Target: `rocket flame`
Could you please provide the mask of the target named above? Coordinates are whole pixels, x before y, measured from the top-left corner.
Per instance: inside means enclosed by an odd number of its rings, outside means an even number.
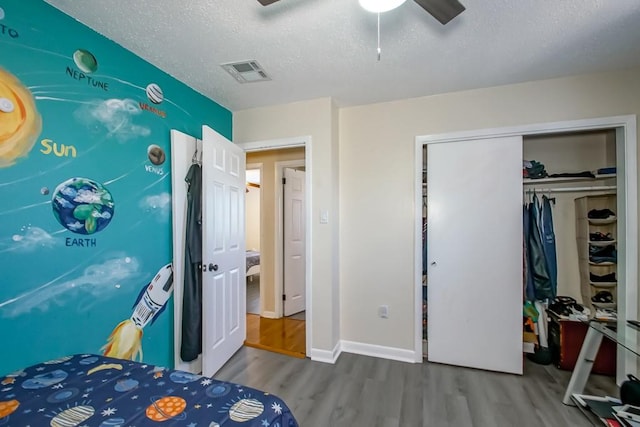
[[[122,359],[135,360],[137,356],[139,361],[142,361],[142,341],[143,332],[141,328],[137,327],[132,320],[128,319],[119,323],[114,329],[108,338],[106,343],[101,349],[104,356],[112,357]]]

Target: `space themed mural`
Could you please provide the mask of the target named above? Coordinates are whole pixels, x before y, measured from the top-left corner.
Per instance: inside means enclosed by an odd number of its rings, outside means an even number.
[[[4,341],[0,369],[3,374],[32,362],[74,353],[92,353],[171,366],[173,358],[172,282],[170,128],[199,137],[203,123],[231,139],[231,112],[42,1],[0,0],[0,201],[0,264],[4,267],[0,298],[0,329]]]

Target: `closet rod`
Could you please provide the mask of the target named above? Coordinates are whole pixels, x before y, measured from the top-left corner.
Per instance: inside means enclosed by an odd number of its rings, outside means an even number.
[[[587,187],[569,187],[547,188],[529,188],[524,191],[528,194],[536,192],[537,193],[548,193],[571,192],[576,192],[607,191],[616,190],[617,186],[591,186]]]

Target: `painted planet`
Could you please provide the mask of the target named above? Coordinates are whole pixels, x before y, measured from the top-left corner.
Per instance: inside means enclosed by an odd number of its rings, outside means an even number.
[[[63,402],[72,398],[79,394],[79,390],[76,388],[66,388],[57,391],[53,393],[47,398],[47,402],[52,403],[58,403]]]
[[[46,187],[42,187],[40,191],[42,195],[48,195],[49,193],[49,189]]]
[[[5,15],[5,14],[4,10],[0,7],[0,20],[4,19]]]
[[[156,83],[152,83],[146,86],[146,94],[150,102],[155,103],[153,104],[158,104],[162,103],[163,99],[163,92],[159,85],[155,84]]]
[[[68,375],[65,371],[59,370],[55,370],[44,374],[37,375],[32,378],[25,380],[22,384],[23,389],[39,389],[51,386],[60,382],[66,379]]]
[[[212,385],[205,390],[205,394],[210,397],[215,398],[221,397],[226,395],[230,392],[231,388],[231,386],[227,384],[219,383],[221,384],[216,384]]]
[[[52,427],[66,427],[79,425],[91,417],[95,413],[95,409],[92,407],[87,405],[83,405],[70,408],[63,411],[58,414],[51,420],[50,425]]]
[[[155,165],[160,165],[164,163],[166,159],[165,151],[158,145],[153,144],[148,147],[147,152],[148,157],[151,162]]]
[[[256,418],[262,414],[264,410],[263,404],[259,401],[255,399],[241,399],[232,406],[229,411],[229,415],[232,420],[238,422],[245,422]]]
[[[186,372],[182,371],[174,371],[169,376],[172,381],[179,384],[184,384],[192,382],[197,380],[201,378],[201,376]]]
[[[52,207],[55,218],[61,225],[70,231],[79,234],[87,235],[96,233],[104,229],[109,224],[113,217],[115,204],[111,194],[102,184],[86,178],[75,177],[59,184],[52,195]]]
[[[100,427],[121,427],[125,422],[126,421],[122,418],[111,418],[102,422],[99,426]]]
[[[72,356],[66,356],[56,359],[54,359],[44,362],[45,365],[58,364],[65,362],[66,362],[72,359]]]
[[[28,88],[24,86],[20,80],[0,67],[0,168],[12,166],[18,158],[25,157],[32,149],[42,129],[42,119],[37,110],[34,98]]]
[[[95,57],[92,53],[87,50],[83,49],[79,49],[74,52],[73,57],[74,62],[79,69],[85,73],[92,73],[96,71],[98,67],[98,63]]]
[[[153,421],[159,422],[168,420],[178,416],[183,413],[186,407],[186,402],[183,398],[175,396],[166,396],[154,401],[151,405],[148,406],[145,412],[147,417]]]
[[[126,392],[131,390],[137,387],[139,383],[137,380],[131,379],[122,379],[117,381],[115,386],[114,387],[115,391],[122,392]]]
[[[93,364],[98,361],[98,357],[94,356],[90,356],[82,359],[79,362],[79,364],[84,365],[88,365]]]
[[[15,411],[19,406],[20,405],[19,401],[15,400],[4,401],[0,401],[0,419],[5,417],[9,415]]]

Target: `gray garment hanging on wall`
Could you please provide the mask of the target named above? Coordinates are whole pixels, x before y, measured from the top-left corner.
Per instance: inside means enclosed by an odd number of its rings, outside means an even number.
[[[193,163],[189,169],[185,178],[188,186],[187,195],[187,210],[186,221],[184,279],[182,321],[181,359],[186,362],[196,359],[202,351],[202,171],[200,165]]]

